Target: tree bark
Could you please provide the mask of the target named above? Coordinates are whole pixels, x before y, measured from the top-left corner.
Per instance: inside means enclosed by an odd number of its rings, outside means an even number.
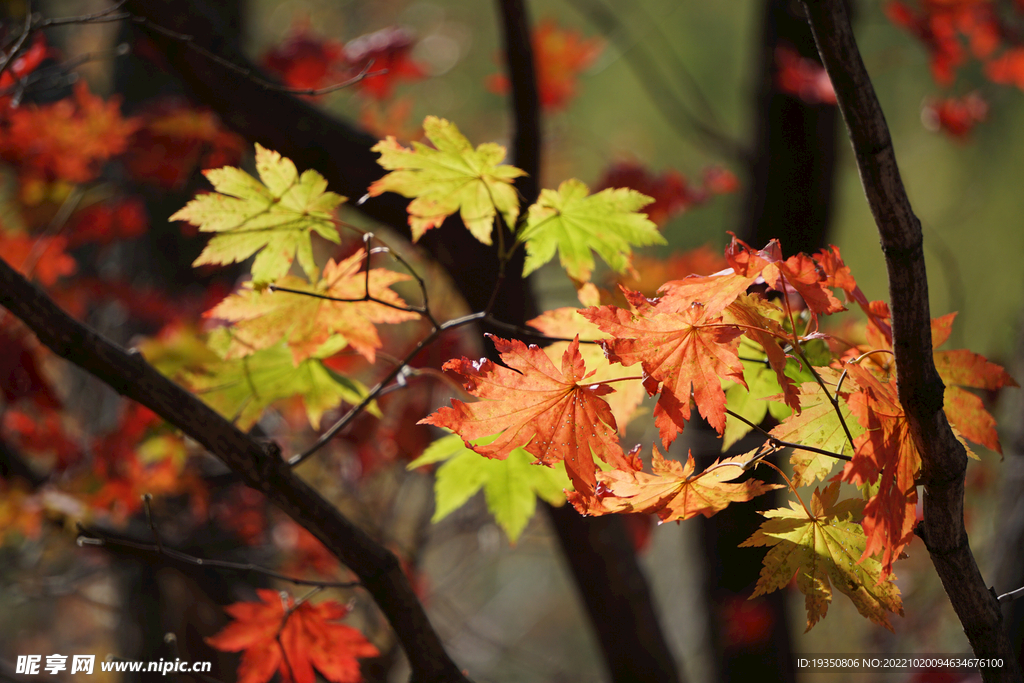
[[[987,588],[970,548],[963,517],[964,480],[967,460],[965,449],[954,435],[943,410],[944,385],[935,367],[932,354],[928,290],[920,222],[913,212],[900,175],[890,134],[880,105],[858,49],[844,4],[841,0],[803,0],[820,55],[832,82],[850,137],[864,189],[879,232],[889,280],[893,335],[899,397],[922,461],[920,480],[924,488],[924,520],[917,528],[974,652],[980,658],[1002,658],[1005,667],[981,669],[984,681],[1021,681],[1015,652],[1007,636],[995,593]]]

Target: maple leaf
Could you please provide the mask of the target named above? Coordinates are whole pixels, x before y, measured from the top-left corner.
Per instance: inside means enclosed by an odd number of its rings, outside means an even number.
[[[597,185],[598,190],[609,188],[630,188],[652,198],[653,202],[644,209],[649,219],[661,228],[673,217],[708,201],[713,195],[734,192],[739,186],[735,176],[728,171],[718,167],[710,167],[704,170],[703,186],[699,187],[692,186],[680,172],[669,169],[657,176],[641,164],[633,162],[618,162],[606,169]],[[684,275],[698,271],[688,270]],[[710,273],[722,268],[714,268]]]
[[[139,125],[137,119],[125,119],[121,116],[119,100],[115,97],[107,101],[90,93],[84,79],[75,84],[73,96],[48,105],[28,105],[6,112],[6,125],[0,132],[0,154],[13,161],[24,164],[32,170],[49,178],[58,178],[74,183],[82,183],[94,180],[99,174],[103,162],[125,151],[129,138]]]
[[[776,372],[767,362],[767,356],[763,362],[756,362],[755,357],[764,356],[763,350],[757,345],[747,339],[742,339],[738,352],[744,363],[744,376],[746,387],[730,382],[725,391],[727,406],[732,413],[746,419],[746,423],[728,413],[722,441],[723,452],[728,450],[754,428],[749,424],[760,425],[769,413],[777,420],[781,420],[789,416],[792,412],[790,407],[778,401],[781,389]]]
[[[414,243],[429,229],[440,226],[447,217],[458,211],[465,225],[478,241],[491,245],[495,217],[500,213],[509,228],[515,225],[519,212],[519,201],[511,181],[526,174],[518,168],[500,163],[506,156],[505,147],[494,143],[483,143],[475,149],[453,123],[429,115],[422,124],[426,135],[435,148],[413,141],[413,149],[404,148],[390,135],[370,150],[380,153],[379,165],[391,172],[370,185],[367,193],[373,197],[389,191],[414,199],[407,208]]]
[[[323,38],[311,31],[309,17],[294,19],[288,35],[282,42],[264,54],[261,60],[262,65],[266,70],[279,76],[287,86],[297,89],[318,89],[342,80],[345,74],[344,63],[344,46],[338,41]]]
[[[532,44],[537,75],[537,85],[542,107],[552,110],[563,109],[575,95],[578,76],[594,62],[603,50],[604,42],[598,38],[584,39],[578,31],[560,29],[553,20],[545,19],[538,23],[533,33]],[[505,95],[511,86],[506,75],[492,75],[486,83],[490,91]]]
[[[600,328],[589,321],[575,309],[570,307],[550,310],[526,323],[550,337],[573,337],[578,335],[581,342],[598,340],[604,336]],[[634,415],[645,394],[642,381],[638,378],[615,383],[615,392],[605,397],[614,416],[620,433],[624,433],[630,420]],[[625,373],[620,365],[609,362],[600,344],[580,344],[579,351],[587,368],[592,369],[591,382],[599,382],[621,379]],[[558,363],[571,342],[556,342],[544,347],[544,351],[553,363]]]
[[[182,376],[187,385],[213,408],[229,419],[234,420],[239,429],[246,430],[256,423],[265,408],[276,401],[298,395],[302,398],[310,424],[314,429],[318,429],[322,414],[344,401],[354,405],[362,401],[368,392],[362,384],[329,371],[319,359],[309,358],[295,365],[292,354],[286,345],[282,343],[243,358],[218,360],[207,363],[199,371],[185,371]],[[211,340],[211,346],[218,345],[218,340]]]
[[[832,598],[833,587],[848,596],[862,615],[892,631],[887,613],[904,614],[898,589],[878,561],[863,552],[866,542],[864,531],[858,523],[865,502],[860,499],[849,499],[837,502],[840,483],[834,482],[821,491],[815,488],[809,511],[800,503],[790,502],[790,509],[769,510],[761,514],[768,518],[752,536],[739,547],[770,546],[752,598],[786,587],[796,575],[798,589],[806,596],[807,626],[808,631],[826,614]]]
[[[273,590],[257,589],[258,602],[238,602],[223,608],[235,620],[216,634],[205,639],[210,646],[221,651],[243,652],[238,671],[238,683],[266,683],[277,671],[285,683],[316,683],[314,668],[329,681],[336,683],[357,683],[362,680],[358,659],[379,656],[378,650],[357,629],[335,622],[347,616],[348,608],[332,600],[316,604],[307,601],[297,605],[291,597]]]
[[[538,496],[555,507],[565,502],[563,491],[570,483],[564,472],[559,469],[533,463],[534,457],[523,448],[513,449],[504,460],[484,457],[467,446],[457,434],[451,434],[436,441],[427,448],[422,455],[406,467],[410,470],[437,462],[445,462],[438,469],[435,476],[435,509],[431,522],[436,523],[463,505],[482,488],[488,509],[494,516],[497,523],[506,533],[511,543],[515,544],[535,511]],[[485,446],[497,439],[497,435],[472,441],[475,446]]]
[[[782,311],[773,303],[760,296],[741,294],[726,308],[724,321],[743,326],[743,333],[762,348],[782,390],[784,402],[795,411],[801,408],[795,383],[785,372],[788,361],[787,357],[780,343],[780,339],[786,339],[786,334],[778,320],[782,317]]]
[[[654,200],[631,189],[606,189],[591,196],[585,183],[573,179],[562,182],[558,190],[542,190],[538,201],[529,208],[526,224],[517,236],[517,241],[526,245],[527,254],[523,272],[524,277],[551,260],[558,250],[561,264],[572,279],[588,281],[595,264],[590,250],[596,251],[615,272],[624,272],[630,265],[631,247],[667,243],[646,215],[636,212]]]
[[[0,230],[0,254],[7,263],[27,277],[33,277],[47,287],[53,286],[62,277],[74,274],[77,269],[77,264],[73,257],[65,252],[69,241],[63,236],[34,236],[26,234]]]
[[[211,239],[193,265],[232,263],[242,261],[259,251],[252,265],[252,276],[256,287],[272,282],[285,275],[295,258],[309,277],[315,279],[317,272],[312,252],[311,235],[313,231],[336,244],[340,239],[333,223],[333,211],[345,198],[326,190],[327,183],[317,171],[307,170],[300,176],[291,160],[256,144],[256,165],[262,183],[240,169],[229,167],[203,171],[217,192],[197,196],[168,220],[187,221],[199,226],[200,231],[219,233]]]
[[[910,431],[910,426],[898,397],[895,382],[882,382],[866,369],[857,365],[847,365],[847,372],[860,388],[848,398],[849,407],[865,431],[854,440],[855,450],[852,460],[847,463],[842,474],[842,480],[858,485],[877,484],[877,489],[865,506],[863,524],[866,540],[863,558],[882,552],[882,578],[891,574],[892,565],[912,539],[916,516],[917,493],[915,480],[921,467],[921,458]]]
[[[598,515],[612,513],[632,512],[656,514],[662,522],[686,520],[699,514],[709,517],[724,509],[732,502],[748,501],[766,492],[783,486],[751,479],[741,482],[732,482],[745,472],[743,466],[752,457],[749,453],[713,463],[703,472],[694,475],[695,465],[692,453],[688,453],[687,463],[665,459],[654,445],[652,460],[652,475],[635,468],[611,470],[597,473],[598,485],[596,498],[589,501],[578,495],[571,495],[570,500],[581,514]]]
[[[764,249],[756,251],[733,235],[731,245],[725,250],[726,259],[732,270],[705,277],[691,277],[665,283],[660,290],[663,295],[658,306],[667,311],[683,310],[693,303],[700,303],[713,315],[720,313],[761,277],[770,288],[788,295],[793,289],[799,294],[815,316],[846,310],[830,291],[828,277],[812,258],[802,253],[783,260],[779,242],[773,239]]]
[[[561,368],[556,367],[539,347],[488,335],[508,367],[502,367],[485,358],[475,362],[465,358],[449,360],[442,369],[460,375],[469,394],[485,400],[471,404],[452,399],[452,407],[444,407],[419,423],[451,429],[478,453],[492,458],[505,459],[514,449],[522,447],[542,463],[549,466],[564,460],[566,471],[578,492],[592,494],[596,481],[594,455],[614,467],[626,466],[627,462],[618,443],[615,419],[607,403],[600,397],[614,391],[606,384],[580,384],[589,377],[576,338],[562,355]],[[501,433],[489,446],[472,446],[472,440]]]
[[[286,276],[278,281],[277,286],[293,290],[354,301],[332,301],[290,292],[254,291],[252,284],[248,282],[239,293],[233,294],[203,316],[232,322],[231,343],[225,354],[225,358],[239,358],[276,345],[284,338],[292,352],[295,365],[315,355],[328,343],[334,353],[349,345],[371,362],[375,362],[375,351],[382,346],[374,323],[397,323],[418,318],[419,314],[390,306],[405,307],[405,302],[388,286],[411,278],[407,275],[384,269],[371,269],[368,274],[360,271],[365,259],[365,249],[360,250],[337,264],[331,259],[324,268],[322,278],[313,286],[294,276]],[[357,301],[368,293],[379,301]]]
[[[224,127],[218,116],[209,109],[189,106],[186,102],[166,97],[144,107],[139,115],[143,123],[141,127],[134,135],[124,160],[133,178],[167,189],[181,189],[198,168],[217,168],[236,165],[240,162],[245,146],[243,139]]]
[[[817,448],[838,454],[853,455],[855,446],[848,438],[836,410],[822,388],[815,382],[805,382],[800,387],[799,399],[801,410],[787,418],[770,431],[771,436],[781,440]],[[834,457],[795,448],[790,458],[794,468],[793,479],[794,486],[807,486],[818,480],[824,480],[831,472],[836,461]],[[854,417],[850,407],[844,397],[840,396],[839,409],[851,435],[855,439],[863,433],[864,429]],[[848,378],[844,381],[845,395],[856,388],[855,382]],[[819,374],[824,374],[823,369],[819,369]]]
[[[969,350],[935,351],[934,360],[939,374],[946,386],[944,394],[944,409],[951,423],[964,437],[1002,454],[994,417],[985,409],[981,398],[963,388],[965,387],[993,391],[1007,386],[1018,387],[1018,383],[1000,366]]]
[[[721,383],[721,378],[729,378],[743,385],[743,366],[738,357],[739,338],[743,329],[724,323],[721,316],[713,317],[698,303],[681,312],[662,313],[650,306],[630,311],[611,306],[585,309],[582,315],[614,338],[602,343],[610,361],[630,366],[641,362],[645,374],[663,385],[654,414],[662,441],[667,447],[690,419],[690,396],[691,390],[700,413],[721,435],[725,426],[725,396]]]

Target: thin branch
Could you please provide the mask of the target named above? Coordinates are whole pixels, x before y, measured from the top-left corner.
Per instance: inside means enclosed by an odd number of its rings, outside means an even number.
[[[300,464],[315,453],[363,412],[375,398],[380,395],[384,388],[402,374],[405,368],[421,350],[433,342],[444,331],[457,328],[483,319],[487,316],[482,311],[448,321],[436,327],[413,348],[400,363],[393,368],[367,395],[360,403],[352,408],[323,434],[314,444],[300,454],[294,456],[288,460],[288,466],[294,467]]]
[[[831,457],[839,460],[848,461],[852,460],[851,456],[830,451],[797,443],[790,442],[779,439],[771,434],[760,426],[754,423],[743,416],[726,408],[725,413],[737,419],[760,432],[766,437],[767,443],[778,448],[790,448],[812,452]]]
[[[1024,596],[1024,587],[1022,587],[998,596],[997,601],[1001,604],[1005,604]]]
[[[328,94],[355,84],[371,76],[378,76],[388,73],[387,68],[371,72],[374,61],[369,61],[358,74],[347,80],[321,88],[290,88],[267,80],[258,75],[256,71],[250,68],[240,66],[199,45],[192,35],[180,33],[156,24],[144,17],[130,15],[128,20],[135,24],[140,25],[185,45],[191,50],[216,63],[243,76],[252,82],[265,89],[292,95],[313,97]]]
[[[360,581],[349,582],[323,581],[292,577],[258,565],[197,557],[172,548],[167,547],[162,544],[154,526],[149,525],[156,541],[154,544],[140,542],[132,539],[116,536],[78,524],[78,544],[115,547],[122,547],[166,557],[179,562],[196,566],[211,567],[245,573],[258,574],[297,585],[327,588],[348,589],[361,587]],[[147,507],[147,522],[151,520]]]

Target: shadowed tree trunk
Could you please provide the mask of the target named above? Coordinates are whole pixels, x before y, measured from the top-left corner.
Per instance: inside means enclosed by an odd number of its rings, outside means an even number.
[[[831,216],[839,117],[835,105],[811,104],[779,90],[775,80],[777,47],[790,47],[804,57],[817,60],[817,51],[801,5],[787,0],[771,0],[765,4],[760,40],[755,56],[754,136],[749,161],[749,179],[743,199],[743,211],[737,233],[755,249],[763,248],[773,237],[779,239],[786,254],[813,252],[824,246]],[[738,548],[764,521],[758,511],[778,506],[778,496],[771,492],[749,503],[735,503],[711,518],[698,520],[704,551],[705,596],[718,669],[716,680],[726,682],[791,683],[796,680],[789,622],[788,591],[778,591],[748,602],[761,569],[764,549]],[[703,421],[694,453],[703,468],[720,456],[721,442]],[[756,436],[749,437],[732,449],[732,456],[756,447]]]

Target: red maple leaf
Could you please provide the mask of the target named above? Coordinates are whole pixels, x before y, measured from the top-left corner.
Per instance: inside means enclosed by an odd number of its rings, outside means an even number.
[[[515,448],[522,447],[547,466],[564,461],[567,473],[580,495],[591,496],[596,483],[594,455],[614,467],[626,467],[628,463],[618,442],[616,421],[607,402],[600,397],[614,390],[607,384],[586,385],[584,380],[588,377],[577,339],[569,345],[562,357],[561,368],[557,368],[539,347],[489,335],[507,368],[486,359],[474,361],[465,358],[448,361],[442,369],[459,375],[469,393],[485,400],[470,404],[452,399],[452,407],[444,407],[420,422],[452,430],[477,452],[490,458],[503,459]],[[472,445],[469,441],[501,433],[489,446]]]
[[[217,115],[206,108],[192,107],[185,102],[173,98],[159,100],[146,106],[138,115],[143,124],[133,136],[124,162],[135,179],[167,189],[181,189],[198,169],[217,168],[239,164],[245,146],[243,140],[224,126]]]
[[[544,19],[534,29],[532,41],[539,94],[542,107],[551,110],[563,109],[576,94],[578,75],[591,66],[603,50],[604,42],[598,38],[584,39],[578,31],[560,29],[553,20]],[[510,87],[508,77],[501,74],[490,76],[486,84],[490,90],[499,94],[506,94]]]
[[[36,173],[51,178],[59,178],[75,183],[89,182],[98,176],[103,162],[125,151],[130,137],[140,124],[136,119],[124,119],[120,113],[120,105],[117,97],[106,101],[90,93],[85,81],[80,81],[75,85],[74,96],[48,105],[27,105],[7,112],[5,125],[0,131],[0,154],[13,162],[25,165]]]
[[[795,50],[788,46],[778,46],[775,51],[775,82],[780,91],[799,98],[809,104],[836,104],[836,96],[830,80],[823,66],[815,60],[803,57]]]
[[[662,227],[673,217],[707,201],[714,195],[734,192],[738,187],[738,181],[732,173],[719,167],[710,167],[704,170],[704,181],[701,187],[693,187],[679,171],[669,169],[658,175],[654,174],[641,164],[632,162],[618,162],[606,169],[595,191],[610,188],[632,188],[656,200],[642,209],[651,221]]]
[[[965,388],[981,389],[995,391],[1005,387],[1018,387],[1018,383],[1000,366],[989,361],[985,357],[965,349],[946,351],[935,351],[933,355],[936,367],[946,387],[944,395],[944,410],[951,424],[958,429],[964,437],[1002,454],[994,417],[985,409],[982,398]],[[949,336],[955,312],[932,321],[932,338],[933,348],[942,345]]]
[[[686,520],[700,514],[709,517],[724,509],[732,502],[748,501],[782,485],[767,484],[755,479],[733,482],[745,472],[743,466],[751,455],[747,454],[714,463],[701,473],[695,473],[695,461],[689,452],[686,463],[665,459],[655,445],[652,457],[652,475],[641,471],[639,457],[626,469],[611,470],[598,473],[599,482],[596,497],[591,500],[582,499],[578,494],[570,494],[569,499],[581,514],[601,515],[610,513],[633,512],[656,514],[662,522]]]
[[[929,130],[945,133],[953,138],[960,139],[966,138],[977,124],[986,120],[988,112],[988,104],[979,93],[975,92],[959,98],[955,97],[926,101],[922,109],[922,121]]]
[[[47,287],[53,286],[61,277],[73,274],[77,269],[76,261],[65,251],[69,242],[64,236],[33,236],[21,233],[9,232],[0,229],[0,254],[7,263],[27,277],[33,277]]]
[[[860,388],[848,398],[848,405],[866,431],[854,439],[855,454],[844,468],[841,479],[856,485],[877,484],[878,490],[866,503],[862,525],[867,539],[863,558],[882,552],[882,579],[891,573],[893,563],[912,539],[916,515],[917,494],[915,480],[921,467],[921,457],[910,431],[910,426],[898,397],[895,382],[882,382],[863,366],[847,364],[847,372]]]
[[[750,286],[762,279],[770,288],[788,295],[798,293],[813,315],[830,314],[846,310],[831,292],[828,276],[811,257],[801,253],[783,260],[781,248],[777,240],[773,240],[763,249],[756,251],[733,235],[731,243],[725,252],[726,260],[733,269],[705,277],[691,277],[665,283],[660,290],[663,295],[658,305],[660,309],[668,311],[684,310],[694,303],[701,303],[711,316],[720,313]]]
[[[725,324],[722,317],[714,315],[698,302],[681,311],[664,312],[650,305],[638,293],[629,293],[632,311],[610,306],[585,309],[582,314],[614,339],[602,342],[609,360],[628,366],[641,363],[645,374],[661,385],[661,393],[654,414],[662,441],[666,446],[672,442],[690,418],[690,395],[692,391],[699,412],[721,435],[725,425],[725,398],[720,379],[727,377],[745,385],[742,364],[738,357],[739,336],[744,332],[741,328]]]
[[[311,29],[308,16],[295,19],[285,40],[264,55],[261,61],[264,68],[280,77],[283,83],[289,87],[299,89],[318,89],[344,80],[345,64],[343,56],[344,47],[341,43],[315,34]]]
[[[277,671],[284,683],[316,683],[314,668],[332,683],[356,683],[362,680],[357,658],[376,657],[379,651],[357,629],[335,622],[346,616],[349,608],[330,600],[317,604],[306,602],[297,605],[289,595],[266,589],[257,589],[260,602],[238,602],[224,608],[235,620],[217,634],[205,639],[208,644],[221,651],[243,651],[238,670],[238,683],[266,683]]]

